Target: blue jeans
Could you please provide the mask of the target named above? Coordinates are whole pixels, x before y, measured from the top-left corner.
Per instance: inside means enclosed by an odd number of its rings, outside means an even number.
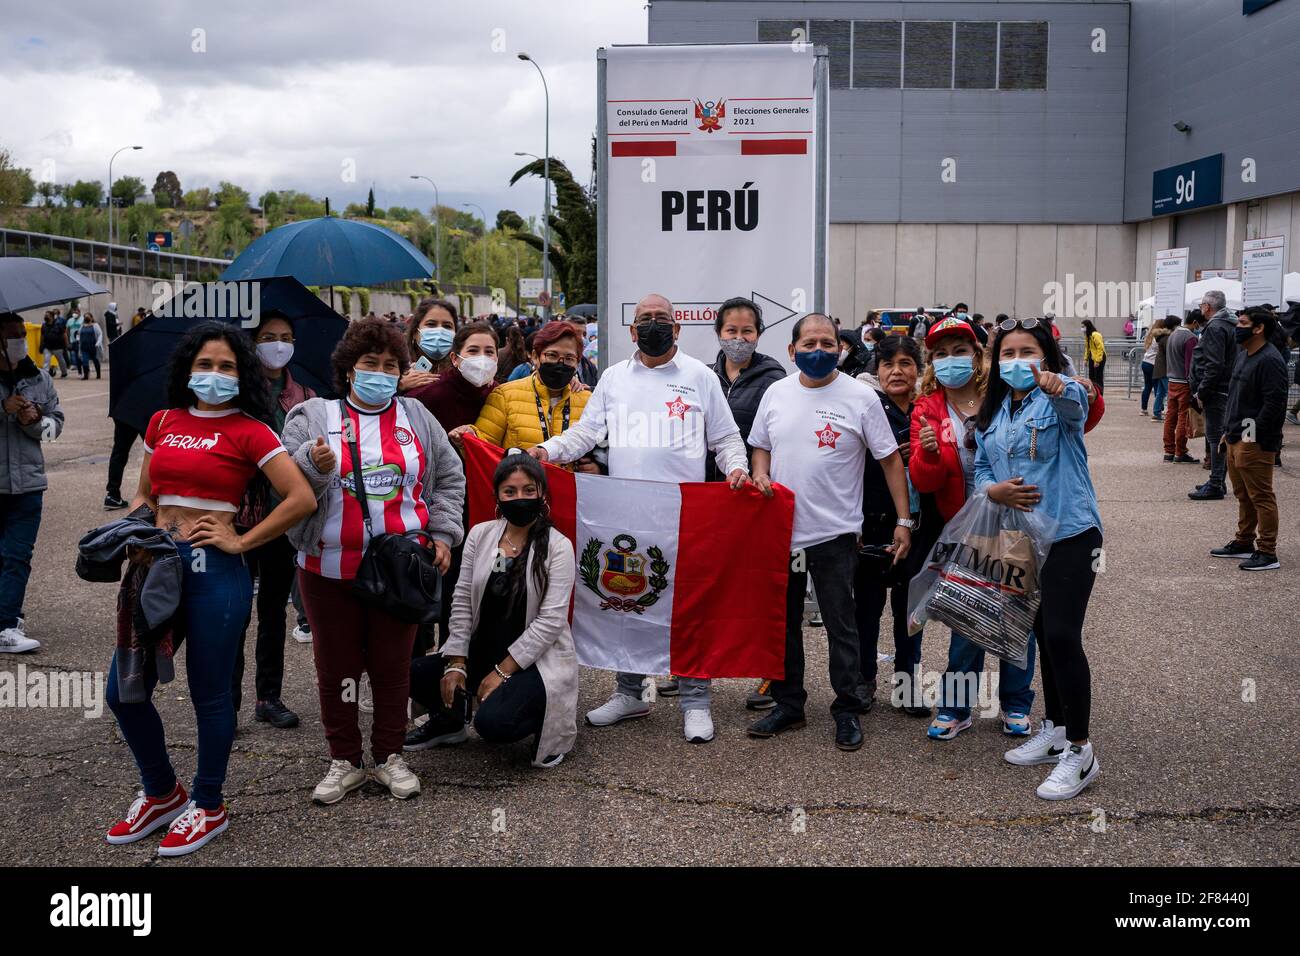
[[[711,705],[711,679],[703,678],[678,677],[679,691],[679,704],[682,711],[697,710],[708,710]],[[616,686],[617,692],[640,699],[642,692],[642,682],[645,675],[618,672]]]
[[[184,567],[182,604],[178,610],[185,636],[186,669],[190,694],[196,717],[198,741],[197,766],[190,797],[202,809],[215,811],[223,805],[222,789],[235,730],[235,714],[231,693],[232,674],[252,602],[252,583],[243,558],[211,547],[203,549],[201,569],[195,568],[195,555],[187,541],[176,542]],[[144,792],[150,797],[164,797],[175,788],[176,778],[167,751],[162,720],[151,699],[141,703],[123,703],[118,696],[116,660],[108,676],[107,701],[140,770]],[[151,695],[158,680],[152,666],[146,676],[146,691]]]
[[[1158,418],[1163,416],[1168,390],[1168,378],[1153,379],[1154,393],[1155,397],[1153,415]]]
[[[43,490],[21,494],[0,494],[0,629],[14,627],[22,613],[26,587],[31,573],[31,559],[41,520],[43,500]]]
[[[1143,361],[1140,365],[1143,377],[1143,386],[1140,401],[1140,406],[1143,413],[1147,410],[1149,398],[1154,388],[1154,381],[1153,376],[1154,364],[1149,362]]]
[[[938,716],[964,719],[970,716],[972,699],[977,690],[977,684],[985,662],[985,650],[954,630],[951,635],[947,666],[941,683]],[[1032,635],[1029,642],[1027,666],[1023,669],[1004,660],[999,661],[999,698],[1002,710],[1007,713],[1016,712],[1029,714],[1034,698],[1032,680],[1035,666],[1036,642]]]

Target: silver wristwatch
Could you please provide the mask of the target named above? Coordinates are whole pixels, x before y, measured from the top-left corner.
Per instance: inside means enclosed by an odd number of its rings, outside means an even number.
[[[899,526],[907,528],[910,530],[915,530],[917,522],[910,518],[898,518],[896,524]]]

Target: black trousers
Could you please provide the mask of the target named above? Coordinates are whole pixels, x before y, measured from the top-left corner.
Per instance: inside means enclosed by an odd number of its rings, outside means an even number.
[[[286,608],[295,575],[296,551],[284,535],[246,553],[250,574],[258,579],[258,589],[255,598],[258,622],[255,649],[255,684],[257,700],[263,701],[280,698],[282,691],[286,629]],[[238,712],[241,702],[241,688],[245,665],[244,642],[241,638],[232,681],[233,708]],[[246,638],[248,625],[247,621],[244,629]]]
[[[853,583],[857,562],[857,535],[845,534],[831,540],[805,549],[792,556],[792,567],[788,580],[784,678],[773,682],[770,693],[777,705],[794,715],[803,715],[807,697],[804,682],[805,663],[802,624],[807,578],[811,575],[829,644],[829,667],[831,682],[836,695],[831,714],[860,713],[865,705],[862,695],[861,652],[855,614]]]
[[[473,719],[474,727],[480,738],[491,743],[512,743],[540,734],[546,712],[546,695],[544,683],[536,667],[533,665],[517,672],[499,686],[477,710]],[[410,697],[430,712],[450,716],[452,712],[443,705],[440,685],[446,661],[440,653],[416,658],[411,664]],[[467,686],[467,691],[472,695],[478,688]]]
[[[123,477],[133,443],[142,436],[132,426],[114,418],[114,433],[112,449],[110,455],[106,493],[121,499]]]
[[[1090,671],[1082,640],[1083,624],[1096,575],[1095,563],[1104,538],[1096,527],[1056,542],[1049,552],[1040,576],[1042,601],[1033,627],[1038,643],[1046,717],[1059,727],[1065,726],[1069,740],[1078,741],[1088,739],[1091,701]]]

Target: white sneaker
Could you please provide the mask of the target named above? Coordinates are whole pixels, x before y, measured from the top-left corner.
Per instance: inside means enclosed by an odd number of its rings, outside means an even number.
[[[1039,797],[1048,800],[1063,800],[1073,798],[1093,782],[1099,772],[1099,763],[1096,759],[1093,746],[1090,742],[1083,745],[1071,744],[1061,756],[1056,766],[1036,791]]]
[[[706,743],[714,739],[714,727],[709,709],[691,709],[684,712],[684,734],[687,741],[691,743]]]
[[[300,625],[296,625],[292,632],[292,636],[295,641],[301,644],[307,644],[312,643],[313,637],[310,629],[305,629]]]
[[[361,713],[372,714],[374,710],[372,690],[368,673],[363,672],[359,681],[358,694],[358,708]]]
[[[19,625],[0,631],[0,653],[8,653],[13,654],[29,652],[41,648],[40,643],[34,639],[27,637]]]
[[[1029,766],[1056,762],[1067,749],[1066,729],[1056,727],[1051,720],[1044,720],[1038,732],[1024,743],[1004,754],[1004,759],[1010,763],[1021,766]]]
[[[373,773],[374,779],[389,789],[390,793],[398,799],[407,799],[418,795],[422,791],[419,779],[409,768],[399,752],[390,755],[385,763],[374,768]]]
[[[616,692],[606,703],[586,714],[586,722],[591,726],[608,726],[627,719],[643,717],[649,714],[651,709],[650,704],[638,698]]]
[[[336,759],[331,761],[330,769],[325,776],[316,786],[312,795],[312,802],[323,805],[329,805],[339,802],[350,792],[362,786],[368,777],[364,769],[356,767],[347,760]]]

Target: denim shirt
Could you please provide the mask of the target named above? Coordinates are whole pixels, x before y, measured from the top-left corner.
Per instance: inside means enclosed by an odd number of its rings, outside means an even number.
[[[1083,434],[1088,405],[1086,391],[1080,383],[1065,378],[1066,389],[1058,398],[1050,398],[1036,386],[1026,397],[1014,417],[1010,412],[1011,395],[1009,390],[986,432],[976,432],[975,489],[983,492],[991,484],[1021,475],[1026,485],[1036,485],[1042,498],[1038,506],[1058,522],[1057,541],[1072,537],[1092,527],[1102,529],[1095,491],[1091,480]]]

